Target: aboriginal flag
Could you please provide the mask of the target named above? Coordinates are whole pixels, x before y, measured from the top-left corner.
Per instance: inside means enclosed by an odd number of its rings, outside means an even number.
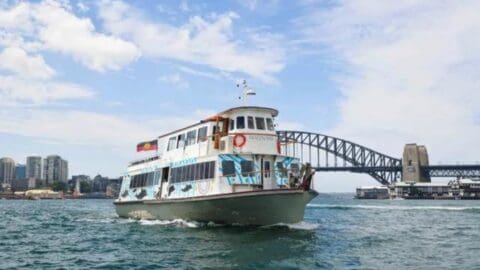
[[[152,140],[154,141],[142,142],[138,144],[137,145],[137,152],[146,151],[157,150],[158,148],[157,140]]]

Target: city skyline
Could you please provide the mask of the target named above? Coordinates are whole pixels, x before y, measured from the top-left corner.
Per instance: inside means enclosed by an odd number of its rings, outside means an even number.
[[[69,159],[71,174],[123,175],[130,161],[150,154],[136,154],[135,147],[138,142],[151,140],[163,133],[198,121],[224,109],[242,104],[238,99],[239,91],[235,85],[243,78],[258,92],[249,104],[279,108],[278,128],[309,131],[343,138],[399,158],[406,143],[418,143],[427,146],[432,163],[479,163],[480,110],[476,104],[480,99],[478,84],[480,56],[478,52],[480,20],[474,11],[480,8],[480,2],[401,2],[395,3],[307,1],[286,2],[276,1],[233,1],[220,3],[191,1],[146,2],[106,1],[72,1],[5,2],[0,5],[0,137],[3,154],[16,160],[34,154],[44,156],[54,153]],[[318,173],[315,185],[322,191],[353,191],[356,186],[377,184],[369,175]]]
[[[49,154],[44,160],[41,156],[29,156],[25,157],[25,162],[18,161],[10,157],[0,155],[0,160],[5,159],[9,159],[13,161],[15,168],[20,167],[23,169],[23,173],[21,174],[25,176],[20,178],[30,178],[45,179],[45,175],[43,163],[46,158],[51,157],[57,157],[62,158],[61,156],[53,154]],[[75,176],[82,175],[87,175],[81,172],[76,174],[67,173],[67,179],[70,179]],[[17,175],[17,171],[15,169],[14,173],[16,179],[18,179]],[[68,160],[63,160],[67,162],[67,168],[68,166]],[[102,175],[97,173],[91,175]],[[1,181],[1,176],[0,179]]]

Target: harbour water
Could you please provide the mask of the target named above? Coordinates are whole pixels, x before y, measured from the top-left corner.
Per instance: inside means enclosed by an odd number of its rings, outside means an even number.
[[[226,226],[182,221],[136,221],[117,218],[111,200],[88,200],[0,201],[0,269],[7,269],[222,269],[230,268],[243,269],[473,269],[480,269],[480,201],[444,201],[354,200],[352,194],[322,194],[307,206],[305,223],[259,227]]]

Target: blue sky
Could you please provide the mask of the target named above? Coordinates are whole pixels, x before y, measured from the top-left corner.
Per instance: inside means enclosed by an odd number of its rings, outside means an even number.
[[[478,1],[397,1],[387,3],[383,1],[142,1],[106,1],[0,1],[0,155],[12,157],[23,164],[27,155],[60,154],[69,161],[71,174],[100,174],[114,176],[122,174],[128,161],[140,156],[134,151],[137,142],[155,137],[165,131],[188,124],[229,107],[239,105],[237,83],[244,78],[258,92],[251,104],[275,107],[280,110],[279,128],[319,132],[348,139],[400,158],[404,143],[416,142],[427,145],[432,163],[462,162],[475,163],[479,159],[480,79],[480,17],[474,12],[480,8]],[[376,183],[367,176],[329,173],[316,176],[317,187],[325,191],[352,191],[355,186]]]

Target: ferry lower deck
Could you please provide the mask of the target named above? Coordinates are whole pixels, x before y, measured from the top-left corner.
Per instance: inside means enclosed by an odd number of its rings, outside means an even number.
[[[281,223],[296,223],[303,220],[305,205],[319,193],[312,191],[306,191],[298,189],[276,189],[274,190],[265,190],[251,191],[187,198],[156,200],[148,200],[124,202],[115,202],[117,212],[120,217],[139,219],[163,219],[170,220],[179,219],[231,224],[262,225],[267,225]]]

